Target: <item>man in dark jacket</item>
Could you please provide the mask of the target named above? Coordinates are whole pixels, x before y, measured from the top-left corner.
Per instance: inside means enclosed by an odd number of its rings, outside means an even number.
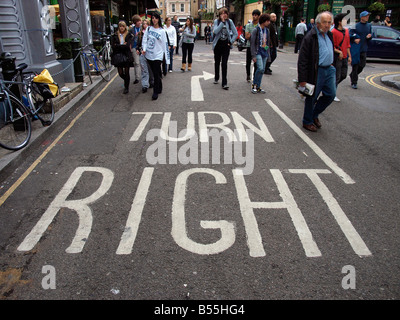
[[[272,70],[270,68],[271,64],[273,63],[277,56],[277,49],[279,44],[278,41],[278,37],[276,23],[276,18],[277,18],[275,13],[271,13],[270,16],[270,20],[269,31],[271,41],[270,44],[270,60],[272,61],[267,62],[264,73],[267,74],[271,75],[272,74]]]
[[[332,65],[334,56],[333,34],[329,31],[333,21],[333,15],[329,12],[321,12],[316,18],[316,26],[310,31],[306,35],[303,40],[298,60],[298,72],[299,90],[303,89],[307,83],[315,85],[314,94],[305,98],[305,106],[303,120],[303,127],[309,131],[316,132],[317,128],[321,128],[321,124],[318,118],[321,113],[331,104],[335,97],[336,93],[336,87],[335,82],[336,74],[336,70]],[[322,97],[318,97],[322,91]]]

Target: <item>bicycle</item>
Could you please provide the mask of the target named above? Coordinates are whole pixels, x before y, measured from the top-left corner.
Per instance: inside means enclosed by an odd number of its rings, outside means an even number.
[[[8,87],[18,85],[18,96],[14,91],[14,96],[19,97],[21,101],[27,108],[33,120],[40,119],[42,126],[48,126],[53,122],[55,113],[53,102],[51,98],[45,98],[43,94],[43,90],[42,83],[34,82],[34,78],[38,74],[34,72],[22,72],[29,66],[23,62],[14,69],[18,72],[9,83]],[[20,80],[18,83],[18,77]]]
[[[101,75],[100,76],[106,81],[110,81],[111,76],[110,75],[110,69],[107,68],[102,60],[103,59],[99,59],[97,51],[91,48],[87,48],[90,46],[88,45],[85,46],[80,49],[80,53],[83,59],[85,67],[85,70],[88,74],[91,83],[93,83],[91,75],[91,72],[96,71],[96,73]],[[89,50],[86,53],[85,50]]]
[[[11,81],[0,80],[0,146],[9,150],[17,150],[21,149],[27,145],[30,139],[32,130],[30,113],[24,105],[11,91],[6,84],[16,84],[15,82]]]
[[[105,41],[105,45],[104,46],[99,52],[100,57],[102,60],[107,70],[110,70],[111,68],[111,48],[110,37],[111,36],[103,34],[105,35],[102,35],[102,39]]]

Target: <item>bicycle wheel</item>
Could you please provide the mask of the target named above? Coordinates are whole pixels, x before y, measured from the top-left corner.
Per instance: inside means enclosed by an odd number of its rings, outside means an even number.
[[[31,136],[31,121],[29,112],[25,106],[16,98],[13,96],[9,96],[9,100],[4,98],[0,103],[0,146],[9,150],[19,150],[27,145]]]
[[[98,59],[96,59],[96,60],[98,71],[103,79],[108,82],[109,80],[110,82],[110,71],[111,70],[107,69],[102,60]]]
[[[91,63],[87,55],[85,53],[84,56],[84,62],[85,68],[88,74],[88,78],[89,77],[91,83],[93,83],[91,75],[91,71],[93,70],[93,63]]]
[[[32,103],[31,108],[33,115],[38,117],[41,122],[43,126],[49,126],[53,122],[55,113],[53,104],[52,99],[44,99],[39,90],[36,83],[32,82],[31,85],[30,95]]]
[[[102,59],[105,66],[106,70],[110,71],[111,69],[111,60],[109,54],[105,54],[103,57],[103,59]]]

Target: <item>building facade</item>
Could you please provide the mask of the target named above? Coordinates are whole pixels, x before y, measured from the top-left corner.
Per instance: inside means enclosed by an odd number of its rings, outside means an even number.
[[[111,34],[120,19],[129,21],[134,14],[145,14],[147,10],[158,9],[159,0],[37,0],[1,0],[0,5],[0,53],[9,52],[16,58],[16,64],[27,63],[29,71],[40,72],[44,69],[48,69],[57,83],[62,87],[65,82],[63,68],[59,61],[55,47],[55,42],[61,38],[74,38],[79,39],[82,46],[94,44],[99,38],[102,33]]]

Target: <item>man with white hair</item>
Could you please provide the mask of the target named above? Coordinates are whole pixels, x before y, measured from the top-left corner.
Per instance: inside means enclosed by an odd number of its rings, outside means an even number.
[[[316,26],[307,33],[303,40],[298,59],[298,78],[300,91],[307,83],[315,85],[313,96],[307,96],[305,100],[305,105],[303,119],[303,128],[310,131],[315,132],[322,126],[319,120],[319,115],[331,104],[335,97],[336,93],[336,87],[335,83],[336,77],[336,69],[332,65],[334,58],[334,52],[333,37],[330,28],[333,22],[333,15],[329,12],[325,11],[317,15],[316,20]],[[322,92],[321,98],[317,96]]]

